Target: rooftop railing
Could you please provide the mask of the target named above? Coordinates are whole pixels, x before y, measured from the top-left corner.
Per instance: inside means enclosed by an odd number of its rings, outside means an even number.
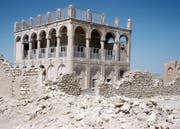
[[[52,12],[46,12],[48,13],[41,15],[36,16],[38,17],[31,18],[27,20],[23,20],[20,22],[15,22],[14,28],[14,32],[18,32],[24,30],[29,29],[34,27],[43,25],[51,23],[58,21],[59,21],[71,18],[77,19],[90,22],[101,24],[105,24],[105,14],[95,13],[97,12],[92,12],[88,9],[89,10],[78,9],[80,8],[75,8],[75,7],[71,5],[67,8],[61,9],[57,9],[56,11]]]

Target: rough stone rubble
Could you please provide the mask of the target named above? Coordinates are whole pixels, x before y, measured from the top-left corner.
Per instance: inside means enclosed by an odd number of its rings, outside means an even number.
[[[65,93],[52,90],[47,94],[42,95],[41,97],[37,97],[29,99],[21,100],[8,100],[5,98],[0,97],[0,128],[5,129],[56,129],[95,129],[107,129],[111,128],[116,129],[180,129],[180,106],[176,109],[169,107],[161,102],[162,100],[165,104],[167,100],[168,101],[176,101],[180,102],[180,96],[174,96],[158,97],[143,99],[135,99],[120,96],[116,96],[108,98],[86,95],[74,96],[65,94]]]

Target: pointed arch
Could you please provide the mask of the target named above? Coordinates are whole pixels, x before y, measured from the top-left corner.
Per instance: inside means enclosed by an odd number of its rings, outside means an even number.
[[[128,42],[128,36],[126,34],[122,34],[122,36],[121,34],[119,40],[121,44],[127,44]]]
[[[21,38],[20,36],[17,36],[15,39],[16,42],[20,42]]]
[[[74,34],[75,32],[74,39],[75,44],[74,45],[82,46],[86,46],[86,32],[83,27],[79,26],[78,25],[75,29],[75,30]]]
[[[62,26],[59,30],[60,40],[60,45],[67,45],[68,44],[68,40],[67,31],[68,31],[66,26]]]
[[[32,49],[37,49],[37,34],[35,32],[31,34],[31,37]]]
[[[42,30],[39,34],[40,46],[40,48],[46,48],[47,46],[46,32],[47,31]]]
[[[57,39],[56,34],[56,30],[57,29],[53,28],[49,31],[49,36],[48,36],[50,40],[50,47],[56,47],[57,45]]]
[[[107,32],[105,38],[105,46],[104,44],[105,49],[111,49],[112,51],[113,47],[115,40],[115,34],[111,32]]]
[[[98,29],[93,29],[91,33],[91,36],[90,47],[99,48],[101,48],[101,44],[100,43],[101,39],[101,35],[100,31],[96,30]]]
[[[23,37],[22,41],[23,40],[22,42],[23,44],[23,57],[25,60],[28,56],[29,46],[29,37],[26,33]]]

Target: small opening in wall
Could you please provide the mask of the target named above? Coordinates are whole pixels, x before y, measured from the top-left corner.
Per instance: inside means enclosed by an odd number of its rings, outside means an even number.
[[[46,70],[44,70],[42,74],[42,80],[43,82],[46,78]]]
[[[124,46],[122,46],[121,48],[122,52],[124,50]]]
[[[93,79],[92,82],[92,87],[95,87],[96,85],[97,79]]]
[[[38,66],[43,69],[44,68],[46,68],[42,65]]]
[[[124,71],[122,70],[120,70],[120,76],[119,74],[120,78],[123,78],[124,74]]]
[[[171,75],[173,73],[173,69],[174,68],[170,67],[168,69],[168,75]]]
[[[110,82],[111,82],[111,79],[108,79],[105,81]]]

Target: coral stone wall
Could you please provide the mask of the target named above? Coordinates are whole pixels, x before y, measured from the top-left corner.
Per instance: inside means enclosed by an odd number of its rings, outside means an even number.
[[[160,95],[180,95],[180,80],[176,80],[175,82],[170,85],[163,85],[163,84],[162,80],[159,80],[153,79],[151,74],[147,72],[130,72],[126,74],[124,78],[116,83],[116,85],[113,85],[103,84],[100,86],[99,87],[99,94],[107,97],[115,95],[123,95],[129,97],[136,97],[138,98],[155,96]]]

